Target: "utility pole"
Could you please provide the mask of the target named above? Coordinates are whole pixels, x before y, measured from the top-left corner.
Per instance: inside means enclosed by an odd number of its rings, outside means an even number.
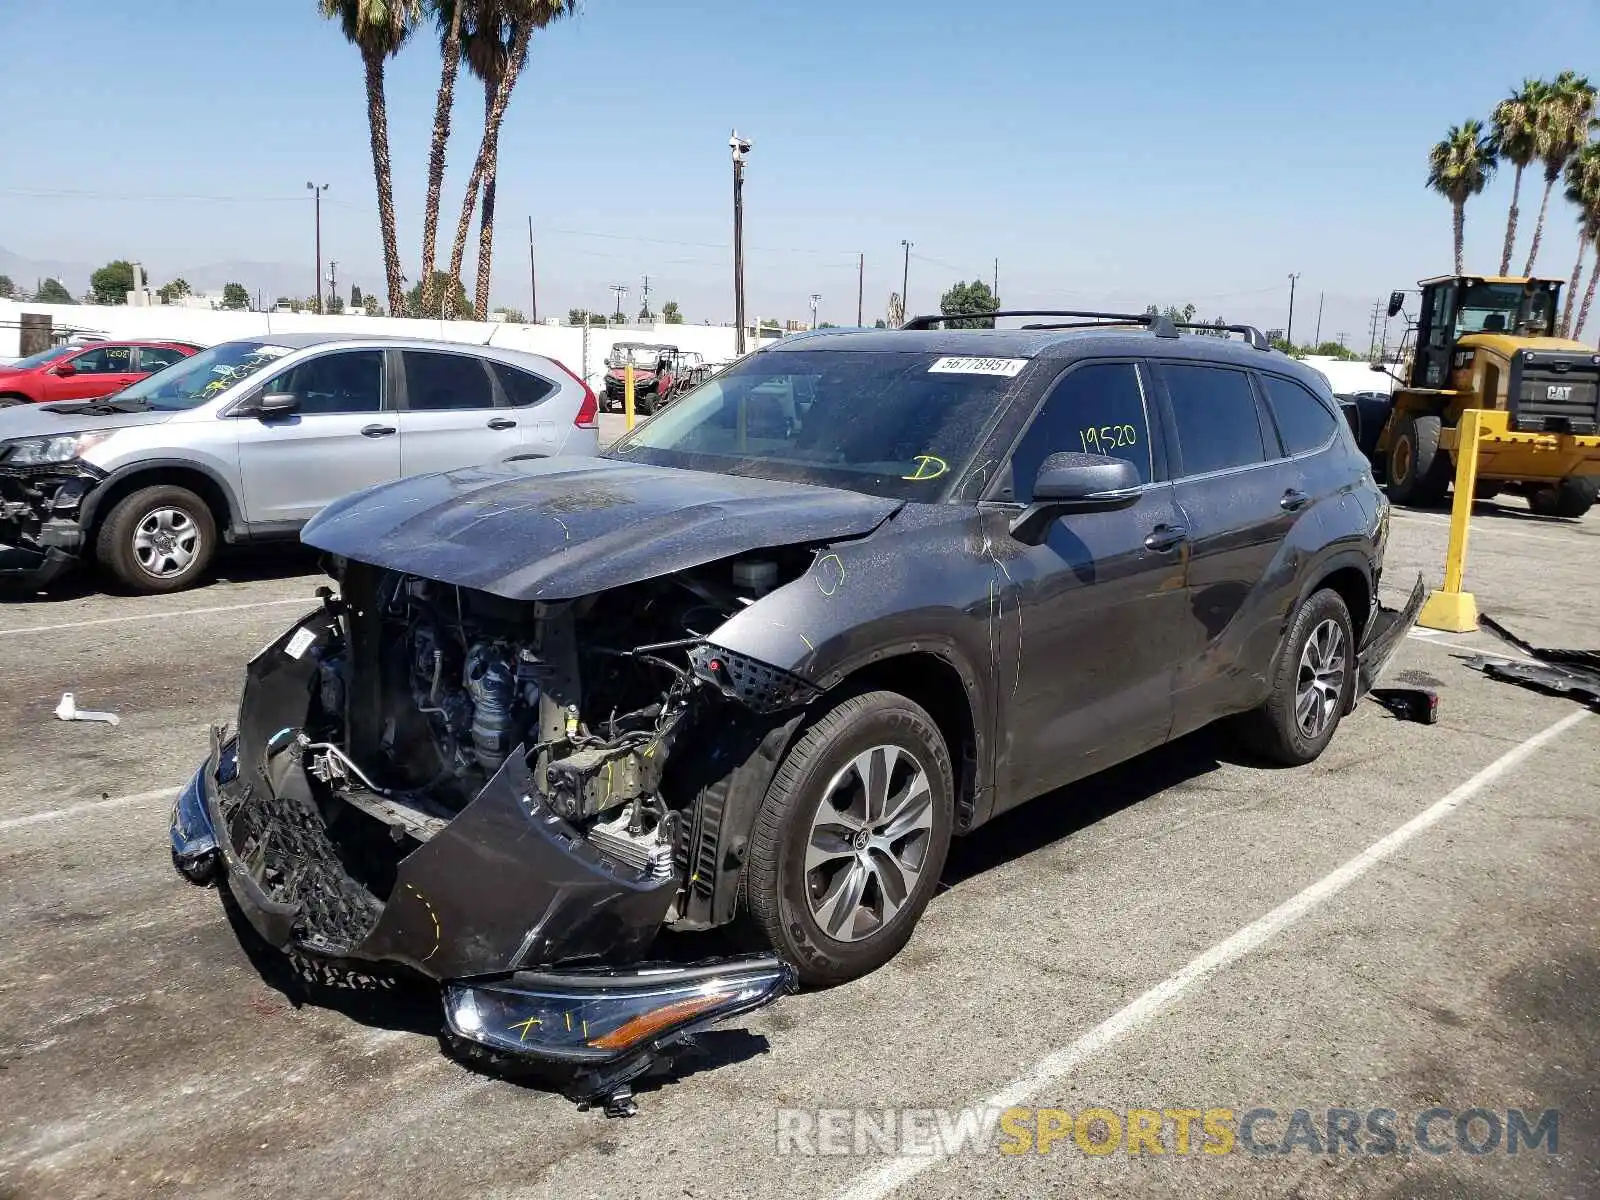
[[[648,316],[650,315],[649,302],[650,286],[648,274],[644,274],[642,284],[642,313]]]
[[[1377,345],[1377,337],[1379,318],[1379,313],[1383,307],[1383,301],[1374,302],[1370,323],[1369,361],[1376,361],[1375,356]]]
[[[857,326],[861,327],[864,322],[864,252],[859,252],[858,257],[858,303]]]
[[[1294,346],[1292,334],[1296,282],[1302,273],[1295,272],[1288,275],[1290,286],[1290,293],[1288,317],[1285,340],[1291,351]]]
[[[741,356],[745,353],[745,310],[743,244],[743,199],[744,161],[751,148],[751,142],[739,136],[735,128],[731,133],[729,144],[732,155],[733,179],[734,233],[735,354]]]
[[[809,304],[811,309],[812,317],[811,327],[813,331],[817,328],[817,315],[820,302],[822,298],[821,294],[814,293],[809,296]]]
[[[1321,345],[1320,332],[1320,326],[1323,313],[1323,305],[1325,297],[1325,292],[1319,292],[1319,306],[1313,342],[1313,348]]]
[[[337,302],[337,277],[336,272],[337,264],[336,260],[330,260],[327,282],[328,286],[328,301],[325,307],[331,311]]]
[[[901,244],[904,250],[904,256],[903,279],[901,295],[902,322],[909,319],[911,315],[907,297],[909,270],[909,256],[913,243],[907,240],[902,239]]]
[[[614,284],[609,286],[615,297],[615,315],[620,318],[622,315],[622,302],[629,290],[626,285],[618,284]]]
[[[1342,349],[1348,349],[1347,345],[1348,333],[1342,332],[1337,335],[1337,339]]]
[[[313,294],[316,300],[316,308],[319,315],[324,311],[321,292],[322,282],[320,223],[320,196],[329,188],[328,184],[316,185],[308,181],[305,186],[314,193],[315,232],[315,254],[316,260],[315,271],[316,285]]]
[[[528,218],[529,242],[530,276],[531,322],[538,324],[537,292],[534,237],[531,214]]]

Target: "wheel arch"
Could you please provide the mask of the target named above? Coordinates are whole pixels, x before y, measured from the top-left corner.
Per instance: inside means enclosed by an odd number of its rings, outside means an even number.
[[[1318,591],[1326,588],[1335,591],[1344,602],[1350,614],[1357,646],[1362,644],[1376,605],[1375,589],[1370,565],[1358,553],[1339,554],[1321,565],[1308,577],[1308,582],[1302,590],[1296,609]]]
[[[159,460],[140,463],[114,471],[91,492],[85,502],[81,522],[87,534],[94,534],[118,502],[134,492],[146,487],[166,485],[182,487],[195,493],[207,504],[219,530],[226,532],[236,530],[239,524],[239,510],[231,490],[225,482],[204,467],[180,460]]]

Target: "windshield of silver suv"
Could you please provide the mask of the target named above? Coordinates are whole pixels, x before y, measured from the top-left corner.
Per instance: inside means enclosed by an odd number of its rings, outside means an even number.
[[[757,353],[690,393],[614,445],[605,456],[656,465],[840,487],[890,498],[936,501],[966,465],[1027,359],[947,356],[927,351],[795,351]]]
[[[236,341],[221,344],[189,358],[183,359],[118,393],[115,398],[117,406],[133,405],[163,410],[181,410],[197,407],[208,402],[228,387],[272,364],[291,352],[290,348],[259,341]]]

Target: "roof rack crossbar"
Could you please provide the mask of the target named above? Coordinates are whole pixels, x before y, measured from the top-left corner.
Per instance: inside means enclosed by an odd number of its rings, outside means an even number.
[[[1000,310],[983,316],[990,318],[1015,318],[1034,317],[1057,318],[1086,318],[1093,322],[1147,326],[1157,337],[1176,338],[1180,329],[1222,330],[1241,334],[1252,347],[1263,350],[1271,349],[1269,341],[1258,328],[1247,325],[1218,325],[1194,322],[1174,322],[1164,314],[1141,313],[1137,314],[1082,310]],[[901,326],[901,330],[930,330],[950,320],[961,319],[973,314],[927,314],[913,317]],[[1025,327],[1029,329],[1073,328],[1093,326],[1036,324]]]

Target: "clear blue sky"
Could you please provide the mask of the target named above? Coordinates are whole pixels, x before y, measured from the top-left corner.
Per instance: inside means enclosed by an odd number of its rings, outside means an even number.
[[[586,0],[584,15],[540,37],[503,131],[494,298],[527,308],[526,215],[539,231],[541,309],[611,306],[607,284],[651,278],[654,303],[676,297],[692,321],[731,317],[729,130],[755,139],[746,192],[751,310],[803,319],[809,293],[823,293],[823,319],[854,320],[856,251],[865,251],[868,321],[900,284],[900,238],[912,239],[911,309],[928,310],[956,277],[988,276],[997,257],[1006,302],[1131,305],[1193,301],[1204,312],[1281,326],[1289,271],[1302,271],[1296,333],[1310,335],[1319,291],[1328,293],[1322,331],[1364,345],[1372,299],[1450,267],[1449,206],[1423,189],[1426,149],[1450,124],[1487,111],[1520,78],[1570,68],[1600,74],[1582,52],[1600,46],[1600,14],[1591,0],[1544,0],[1509,11],[1503,2],[1411,0],[1304,5],[1265,0],[1097,5],[1056,0],[823,0],[755,5],[740,0]],[[0,3],[7,169],[0,177],[0,247],[32,259],[142,258],[157,280],[184,266],[234,260],[299,265],[311,276],[310,178],[333,185],[324,212],[324,254],[342,261],[341,278],[382,291],[360,60],[309,0],[250,5],[214,0],[82,0],[72,5]],[[388,92],[401,250],[406,275],[417,275],[425,159],[438,73],[437,43],[424,33],[390,67]],[[444,212],[451,228],[481,126],[481,92],[463,74]],[[1482,271],[1497,267],[1510,172],[1468,209],[1469,264]],[[1573,218],[1557,192],[1539,270],[1566,277],[1574,264]],[[1536,175],[1524,189],[1525,229],[1538,202]]]

